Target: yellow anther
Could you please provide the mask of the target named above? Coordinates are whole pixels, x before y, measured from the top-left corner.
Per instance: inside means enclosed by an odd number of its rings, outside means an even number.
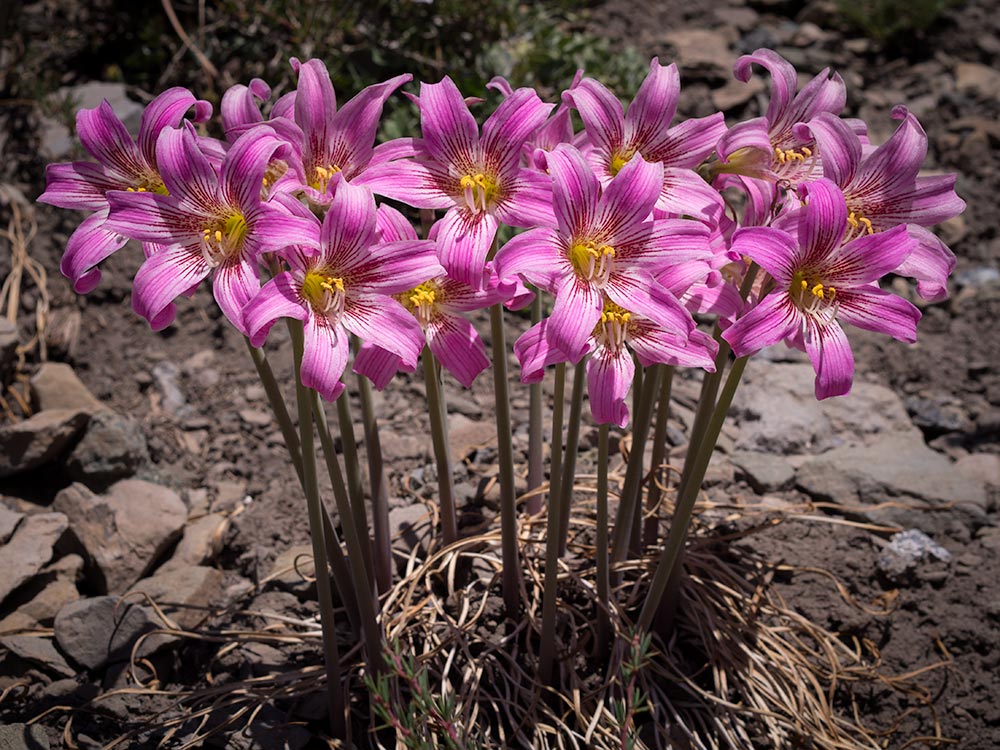
[[[599,245],[591,240],[582,240],[573,244],[568,251],[568,257],[577,273],[585,279],[599,283],[606,283],[611,271],[611,260],[615,255],[615,250],[612,246],[604,244]]]
[[[822,283],[816,283],[811,290],[812,295],[820,299],[824,299],[824,287]]]
[[[221,243],[223,239],[223,234],[221,230],[216,230],[214,234],[215,241]]]
[[[802,291],[803,290],[804,291],[808,289],[808,283],[806,280],[802,279],[800,283]]]
[[[857,233],[874,234],[874,228],[872,222],[866,217],[853,211],[848,214],[848,223],[853,230]],[[853,239],[853,234],[846,239]]]
[[[808,158],[812,156],[812,150],[807,147],[803,147],[800,149],[803,155]]]
[[[303,279],[301,291],[303,297],[316,310],[325,314],[332,310],[338,314],[342,311],[345,293],[345,287],[343,279],[339,277],[335,277],[319,271],[308,271]]]

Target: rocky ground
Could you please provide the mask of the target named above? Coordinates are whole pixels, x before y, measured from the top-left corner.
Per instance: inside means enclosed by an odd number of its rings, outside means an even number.
[[[873,689],[861,702],[869,726],[898,729],[886,747],[942,746],[919,738],[940,733],[964,750],[1000,747],[1000,593],[1000,339],[993,328],[1000,313],[1000,248],[995,197],[1000,186],[998,24],[988,0],[975,0],[947,13],[905,56],[889,56],[866,39],[843,32],[824,1],[795,6],[775,0],[702,4],[610,0],[593,11],[595,29],[682,66],[684,115],[701,116],[720,109],[735,118],[758,111],[764,88],[757,77],[747,86],[730,80],[735,55],[770,45],[808,74],[832,64],[849,83],[851,110],[868,121],[875,142],[891,133],[890,107],[905,102],[923,122],[931,141],[928,169],[959,172],[958,191],[970,207],[940,230],[960,259],[948,301],[923,307],[919,344],[912,347],[852,332],[859,370],[852,396],[817,404],[812,397],[812,368],[793,351],[773,351],[752,361],[707,480],[707,499],[738,508],[770,504],[784,521],[752,537],[762,554],[789,567],[776,583],[785,599],[826,629],[871,642],[882,655],[886,674],[905,674],[945,662],[921,675],[926,701]],[[73,142],[55,119],[40,125],[41,153],[0,187],[5,219],[38,228],[27,249],[48,276],[22,274],[19,299],[0,321],[0,368],[7,385],[0,440],[0,747],[81,747],[100,747],[165,705],[166,697],[132,694],[128,662],[132,654],[144,660],[137,676],[171,689],[237,680],[321,658],[315,645],[258,642],[200,643],[163,635],[139,640],[169,617],[180,629],[260,629],[278,622],[309,622],[316,609],[300,558],[309,551],[303,501],[243,343],[213,307],[207,289],[180,303],[177,324],[155,335],[128,308],[137,248],[109,260],[101,287],[81,300],[57,272],[58,258],[77,217],[30,202],[42,188],[41,162],[69,158]],[[377,397],[395,533],[425,522],[437,488],[419,378],[395,383]],[[495,512],[495,442],[488,372],[470,392],[448,385],[456,485],[468,529]],[[310,734],[298,723],[323,715],[309,698],[275,700],[256,717],[258,730],[230,735],[227,748],[306,747]],[[676,386],[671,459],[679,459],[697,393],[697,380],[685,375]],[[118,85],[90,83],[73,91],[82,107],[107,97],[134,127],[139,109]],[[891,603],[888,616],[849,606],[819,569],[832,571],[859,603]],[[527,393],[514,386],[515,447],[526,449]],[[280,376],[289,384],[288,342],[276,327],[268,346]],[[0,273],[17,266],[16,242],[10,236],[0,255]],[[585,428],[582,472],[593,465],[597,432]],[[43,321],[44,363],[35,335]]]

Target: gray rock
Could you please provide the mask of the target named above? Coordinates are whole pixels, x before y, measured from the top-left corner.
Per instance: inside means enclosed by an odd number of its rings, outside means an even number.
[[[129,591],[130,595],[142,592],[151,598],[161,609],[164,613],[182,628],[191,628],[196,626],[207,618],[212,607],[224,606],[222,587],[224,576],[222,572],[213,568],[202,566],[186,566],[159,573],[136,583]]]
[[[930,436],[951,432],[966,431],[969,425],[969,419],[961,407],[955,403],[949,403],[948,398],[940,394],[926,396],[921,394],[908,397],[905,401],[905,405],[912,419],[913,423]]]
[[[211,561],[221,550],[226,531],[229,526],[228,516],[220,513],[212,513],[195,519],[185,526],[182,537],[170,559],[161,567],[161,572],[181,567],[196,565]]]
[[[745,477],[756,492],[761,493],[779,491],[790,488],[794,482],[795,470],[785,457],[770,454],[741,451],[733,454],[730,461]]]
[[[0,544],[5,544],[9,540],[19,524],[24,517],[23,513],[18,512],[11,510],[4,505],[0,504]]]
[[[70,445],[82,431],[88,420],[88,415],[80,410],[56,409],[40,412],[23,421],[0,427],[0,479],[46,465],[56,460]]]
[[[99,589],[111,593],[120,593],[148,572],[180,534],[187,517],[186,507],[177,494],[166,488],[142,480],[128,479],[115,483],[105,495],[96,495],[80,483],[75,483],[58,494],[52,506],[65,513],[70,520],[71,529],[95,565],[100,579],[95,582]]]
[[[4,317],[0,317],[0,382],[6,382],[7,378],[13,373],[17,363],[17,348],[20,342],[16,325]]]
[[[47,736],[41,724],[33,724],[29,726],[22,723],[14,723],[0,726],[0,750],[49,750],[50,746]]]
[[[28,516],[19,525],[9,541],[0,550],[0,570],[3,574],[0,578],[0,603],[13,591],[39,573],[46,564],[52,559],[54,546],[68,527],[68,518],[62,513],[43,513]]]
[[[58,409],[78,410],[91,414],[106,408],[79,379],[72,367],[64,363],[48,362],[41,365],[30,381],[33,402],[39,411]]]
[[[488,420],[474,420],[459,414],[449,415],[448,426],[448,439],[451,462],[458,462],[471,453],[485,446],[496,443],[497,435],[495,422]],[[427,450],[432,453],[429,438],[424,438],[423,442],[428,445]]]
[[[989,66],[978,63],[962,62],[957,65],[955,69],[956,88],[959,92],[990,97],[994,97],[1000,88],[1000,72]]]
[[[894,535],[878,559],[877,568],[892,581],[904,580],[914,572],[919,565],[933,558],[945,562],[952,560],[950,552],[936,543],[922,531],[915,529],[910,529]]]
[[[280,589],[293,593],[301,598],[312,596],[315,591],[315,582],[304,578],[314,579],[315,573],[315,566],[313,561],[312,548],[311,544],[299,544],[286,549],[277,556],[266,579],[273,582]]]
[[[877,503],[904,496],[934,504],[956,503],[965,505],[969,510],[982,512],[987,506],[988,496],[983,482],[962,473],[945,456],[928,448],[919,437],[901,433],[891,433],[870,445],[837,448],[805,462],[797,471],[796,484],[815,499],[846,503]]]
[[[685,80],[727,80],[731,78],[733,55],[729,48],[729,40],[720,28],[716,30],[687,28],[663,34],[663,40],[676,50],[676,54],[672,57],[682,69]]]
[[[273,421],[273,417],[271,413],[264,410],[247,408],[239,411],[239,416],[243,422],[252,427],[265,427],[270,425]]]
[[[401,542],[408,549],[422,548],[427,549],[432,531],[427,507],[419,503],[415,503],[394,508],[390,510],[388,519],[391,538],[395,541]]]
[[[64,578],[55,578],[45,583],[22,605],[12,614],[0,621],[0,632],[6,632],[11,630],[28,618],[40,625],[50,625],[58,611],[66,604],[79,599],[80,595],[74,583]]]
[[[184,417],[194,411],[188,403],[179,383],[181,369],[176,363],[169,361],[163,361],[156,364],[151,372],[161,396],[161,407],[169,413]]]
[[[124,600],[111,596],[102,596],[70,602],[60,610],[54,621],[55,638],[60,648],[75,662],[91,670],[98,670],[107,664],[130,659],[133,647],[137,639],[144,634],[164,626],[152,611],[133,600]],[[142,655],[150,654],[169,640],[169,636],[157,635],[146,639],[141,650]]]
[[[50,97],[50,106],[55,110],[70,108],[74,111],[84,108],[91,109],[99,106],[103,100],[107,99],[118,117],[123,121],[131,133],[137,134],[144,106],[128,98],[126,85],[119,83],[93,81],[79,85],[62,88]],[[74,140],[69,123],[51,118],[44,118],[42,122],[42,137],[41,150],[50,160],[57,161],[64,159],[72,154]]]
[[[104,409],[92,416],[84,434],[67,459],[67,468],[72,478],[88,484],[103,484],[134,475],[137,470],[149,461],[148,449],[142,428],[136,420]]]
[[[24,660],[41,667],[47,671],[54,673],[62,677],[72,677],[76,672],[68,663],[49,638],[26,635],[20,636],[9,636],[0,640],[0,645]]]

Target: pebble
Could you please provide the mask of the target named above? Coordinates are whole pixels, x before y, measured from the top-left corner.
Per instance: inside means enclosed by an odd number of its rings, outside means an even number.
[[[878,570],[892,581],[901,581],[917,570],[918,566],[932,558],[945,562],[951,561],[951,554],[924,533],[916,529],[909,529],[892,536],[877,561]],[[921,575],[922,580],[932,583],[938,580],[940,571],[932,571]],[[949,572],[943,571],[946,578]]]
[[[63,656],[56,648],[51,639],[45,637],[29,635],[9,636],[0,640],[0,645],[24,660],[62,677],[71,677],[76,673]]]
[[[35,576],[52,559],[54,547],[70,524],[67,516],[60,512],[35,514],[28,516],[21,522],[7,544],[0,548],[0,570],[3,574],[0,578],[0,602],[20,586]]]
[[[66,463],[69,474],[74,479],[93,487],[105,486],[113,481],[134,475],[140,468],[149,462],[149,455],[144,432],[136,420],[104,409],[92,416],[82,437],[70,454]]]
[[[133,595],[142,592],[152,599],[164,613],[182,628],[193,628],[205,620],[210,614],[212,608],[221,608],[226,603],[220,595],[224,578],[223,572],[210,567],[190,565],[159,572],[151,577],[141,580],[131,587],[128,593]]]
[[[0,427],[0,478],[8,477],[47,465],[59,458],[83,430],[88,420],[87,412],[73,409],[53,409],[39,412],[28,419]]]
[[[98,670],[110,663],[128,660],[131,656],[133,645],[140,636],[164,625],[153,612],[135,601],[125,601],[113,596],[100,596],[69,603],[60,610],[54,621],[54,634],[59,646],[73,661],[90,670]],[[148,655],[170,640],[167,635],[156,635],[146,639],[141,655]]]
[[[5,725],[0,724],[0,750],[49,750],[50,746],[47,736],[43,727],[39,724],[10,723]]]
[[[64,363],[47,362],[41,365],[30,381],[32,400],[38,411],[58,409],[77,410],[92,414],[106,408],[79,379],[72,367]]]

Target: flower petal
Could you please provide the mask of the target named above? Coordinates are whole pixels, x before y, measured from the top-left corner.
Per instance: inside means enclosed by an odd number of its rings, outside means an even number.
[[[407,291],[432,278],[444,275],[445,269],[437,262],[436,247],[433,241],[413,239],[377,244],[371,247],[369,258],[350,272],[350,284],[362,286],[368,291],[381,294],[395,294]]]
[[[220,113],[224,131],[230,140],[234,140],[247,128],[262,123],[264,119],[260,109],[260,102],[269,100],[271,93],[271,89],[262,79],[254,79],[249,86],[238,84],[230,87],[223,96],[220,107]]]
[[[485,211],[477,214],[456,207],[448,211],[440,222],[440,228],[437,239],[439,257],[448,274],[457,280],[479,289],[483,288],[485,281],[485,261],[498,228],[498,221]]]
[[[280,318],[285,317],[303,321],[310,315],[309,311],[301,296],[299,285],[290,273],[283,272],[276,275],[262,287],[243,309],[243,324],[242,329],[250,339],[252,345],[258,348],[262,345],[272,325]]]
[[[862,329],[886,334],[901,341],[913,344],[916,340],[916,326],[921,316],[920,311],[912,304],[897,296],[873,286],[838,294],[838,319]]]
[[[740,318],[722,334],[737,357],[747,356],[776,343],[796,332],[802,324],[804,316],[797,310],[785,290],[777,290],[768,295],[751,310]]]
[[[563,100],[578,111],[584,123],[585,128],[592,143],[610,154],[614,154],[621,150],[624,142],[625,114],[621,103],[615,95],[599,82],[590,78],[583,78],[576,87],[563,93]]]
[[[196,135],[188,128],[162,130],[157,143],[157,160],[164,183],[172,198],[191,211],[204,215],[221,214],[227,210],[221,199],[218,174],[207,157],[199,149]]]
[[[648,74],[640,86],[624,117],[624,142],[646,154],[658,147],[674,117],[680,92],[679,74],[675,64],[661,65],[655,56],[651,61]]]
[[[408,367],[415,367],[425,340],[423,332],[413,316],[395,300],[390,297],[382,295],[365,295],[360,297],[349,297],[345,306],[342,321],[345,328],[365,341],[376,345],[399,356],[404,365]]]
[[[553,206],[552,181],[548,175],[521,168],[517,177],[506,179],[503,186],[504,196],[493,205],[493,212],[500,221],[509,226],[527,228],[542,226],[556,226],[556,219]]]
[[[96,211],[107,208],[106,192],[110,190],[119,190],[129,187],[105,172],[99,165],[89,162],[54,163],[46,166],[46,188],[37,201],[62,208]]]
[[[346,367],[349,355],[349,335],[341,326],[332,324],[324,315],[309,315],[305,322],[304,329],[304,347],[300,371],[301,382],[304,386],[314,389],[327,401],[334,401],[344,389],[341,377]]]
[[[134,280],[132,296],[132,307],[135,312],[146,319],[155,331],[169,325],[170,319],[164,320],[162,313],[170,310],[173,300],[187,292],[210,274],[210,267],[197,246],[166,247],[150,256],[139,269]]]
[[[547,334],[548,320],[544,318],[541,322],[530,328],[515,341],[513,350],[521,365],[521,381],[526,384],[540,382],[544,375],[544,368],[552,364],[569,361],[570,357],[551,344]]]
[[[818,273],[823,282],[839,290],[869,284],[899,267],[916,247],[916,242],[909,236],[906,226],[899,226],[887,231],[863,236],[848,243],[841,248],[838,253],[821,266]]]
[[[277,158],[284,158],[290,150],[289,146],[277,138],[274,131],[269,126],[261,125],[247,131],[237,139],[227,154],[221,170],[221,187],[223,196],[231,206],[239,207],[244,214],[250,213],[261,203],[260,197],[264,178],[270,160]]]
[[[843,190],[847,190],[857,172],[862,156],[861,141],[844,120],[827,112],[822,112],[802,127],[816,140],[823,168],[823,175]]]
[[[656,203],[656,208],[675,216],[687,215],[710,224],[717,223],[724,209],[724,203],[719,193],[703,180],[698,174],[691,170],[672,167],[666,167],[664,171],[661,192]]]
[[[419,98],[423,139],[428,152],[438,163],[454,166],[459,174],[471,174],[478,165],[480,151],[478,126],[463,97],[452,80],[446,75],[438,84],[422,83]]]
[[[373,146],[384,104],[394,91],[412,79],[411,74],[401,74],[381,83],[368,86],[347,102],[330,119],[328,141],[325,145],[325,154],[330,157],[330,163],[335,163],[345,171],[348,179],[352,179],[367,166],[373,155]]]
[[[710,372],[715,372],[715,359],[718,349],[718,343],[712,337],[699,330],[693,330],[689,336],[676,336],[646,321],[640,321],[630,326],[629,343],[640,363],[645,367],[658,363],[686,367],[698,367]]]
[[[939,301],[948,297],[947,280],[956,267],[956,259],[954,253],[936,236],[925,228],[911,224],[906,227],[909,235],[917,244],[910,254],[893,272],[899,275],[912,277],[918,280],[917,292],[924,299],[930,301]]]
[[[584,349],[589,338],[600,319],[603,306],[603,292],[574,274],[563,282],[556,291],[554,308],[548,320],[547,334],[553,346],[567,353],[574,353]]]
[[[561,144],[547,156],[547,165],[552,178],[552,201],[560,233],[568,237],[576,237],[585,234],[595,223],[600,192],[600,186],[596,176],[582,153],[574,147],[567,144]]]
[[[371,166],[351,182],[355,185],[367,187],[379,195],[396,200],[419,209],[446,209],[455,205],[455,199],[441,188],[442,176],[430,169],[428,165],[406,160],[401,160]]]
[[[198,123],[207,121],[212,113],[212,105],[207,101],[197,99],[191,91],[182,87],[172,87],[155,97],[146,107],[142,115],[138,135],[138,146],[148,164],[156,165],[156,143],[160,133],[163,129],[178,127],[187,111],[193,107],[195,109],[193,121]]]
[[[521,147],[530,136],[541,127],[554,105],[542,102],[535,90],[528,88],[519,88],[502,101],[494,113],[484,122],[481,145],[484,162],[494,170],[496,174],[504,174],[516,169],[520,158]]]
[[[666,131],[654,145],[641,149],[644,156],[647,160],[663,162],[665,167],[695,169],[716,149],[722,136],[726,133],[726,126],[722,112],[704,117],[687,119]]]
[[[101,277],[101,272],[96,267],[99,263],[121,248],[127,241],[126,237],[106,226],[108,208],[90,216],[81,223],[70,237],[60,264],[60,271],[73,282],[74,290],[80,294],[87,294],[96,287]]]
[[[260,288],[259,274],[256,264],[247,260],[244,253],[240,253],[226,260],[214,270],[213,283],[214,296],[222,311],[233,325],[245,335],[249,335],[244,326],[243,308],[256,295]]]
[[[503,281],[507,281],[517,274],[523,275],[529,282],[539,287],[553,291],[555,282],[559,279],[573,272],[572,266],[567,258],[559,235],[552,229],[541,227],[514,236],[499,250],[494,260],[494,267],[499,278]]]
[[[138,177],[150,171],[153,165],[147,164],[134,140],[122,122],[116,115],[106,99],[97,108],[80,110],[76,117],[76,130],[83,146],[113,177],[124,185],[138,186]]]
[[[485,347],[477,332],[469,321],[459,316],[443,314],[435,316],[425,331],[429,348],[447,371],[466,388],[470,388],[478,375],[490,365],[490,360],[486,354]]]
[[[635,367],[631,356],[626,348],[623,347],[615,351],[601,347],[586,364],[589,402],[594,421],[599,424],[613,424],[621,428],[625,427],[629,420],[629,410],[626,405],[625,400],[633,381]]]
[[[733,237],[732,250],[743,256],[749,257],[774,278],[780,286],[788,287],[799,265],[800,250],[794,237],[781,230],[769,227],[746,227],[736,231]]]
[[[834,183],[827,179],[822,178],[809,184],[808,198],[803,219],[799,223],[799,242],[803,256],[802,265],[811,266],[820,263],[834,253],[843,239],[847,223],[847,209],[844,195]]]
[[[816,373],[815,388],[815,397],[820,400],[849,393],[852,385],[854,368],[853,354],[847,338],[840,326],[835,321],[828,324],[822,324],[811,318],[806,318],[804,341],[805,347]]]
[[[358,187],[351,183],[342,182],[338,187],[329,209],[323,221],[320,238],[322,251],[322,263],[342,274],[361,265],[369,258],[369,249],[376,238],[376,212],[374,196],[368,188]]]
[[[660,195],[664,179],[664,170],[661,164],[647,162],[637,153],[630,161],[626,163],[606,187],[599,200],[595,222],[595,229],[601,236],[610,238],[622,233],[629,233],[635,225],[645,221],[649,216]]]
[[[695,325],[691,316],[670,292],[647,276],[627,273],[618,273],[613,275],[604,291],[610,299],[628,311],[650,320],[666,330],[683,337],[693,330]]]
[[[369,343],[363,343],[355,356],[353,371],[368,378],[379,391],[383,390],[397,373],[400,369],[411,372],[416,368],[407,368],[396,354]]]
[[[337,108],[335,92],[327,68],[321,60],[311,59],[303,63],[296,58],[291,58],[290,62],[298,76],[298,80],[294,105],[294,120],[302,130],[304,135],[303,161],[309,168],[320,164],[330,138],[330,122]]]

